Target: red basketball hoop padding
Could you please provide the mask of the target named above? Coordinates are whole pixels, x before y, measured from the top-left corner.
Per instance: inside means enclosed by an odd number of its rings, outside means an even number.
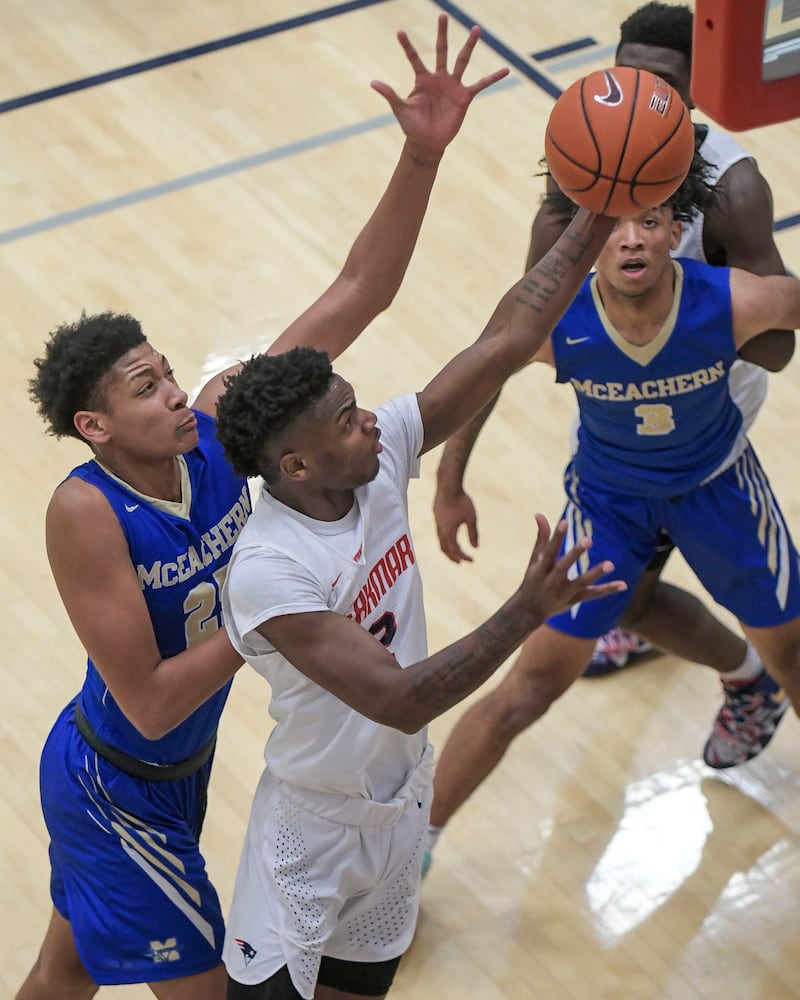
[[[783,79],[764,79],[763,52],[764,24],[767,0],[696,0],[694,13],[691,94],[696,107],[726,129],[737,131],[778,123],[800,116],[800,76],[796,74]]]

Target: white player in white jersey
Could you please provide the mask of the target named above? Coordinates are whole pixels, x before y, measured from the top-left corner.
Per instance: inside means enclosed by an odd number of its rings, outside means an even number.
[[[255,796],[228,921],[224,956],[229,976],[228,1000],[283,1000],[312,997],[318,984],[326,994],[384,996],[414,932],[418,910],[422,843],[432,797],[433,753],[427,742],[426,725],[476,689],[553,610],[625,589],[619,582],[595,583],[614,568],[607,561],[570,580],[570,571],[589,544],[587,539],[558,560],[566,523],[551,533],[543,515],[537,515],[539,538],[521,588],[477,630],[428,657],[421,581],[408,523],[408,480],[419,473],[419,456],[439,444],[484,406],[504,381],[536,352],[573,296],[611,230],[613,221],[581,212],[548,256],[504,295],[480,340],[458,355],[419,394],[397,397],[374,413],[358,407],[351,385],[333,372],[326,354],[306,348],[269,358],[254,357],[229,384],[218,408],[218,436],[237,473],[264,478],[264,489],[232,555],[223,596],[223,613],[232,644],[270,682],[274,725],[266,746],[267,766]]]

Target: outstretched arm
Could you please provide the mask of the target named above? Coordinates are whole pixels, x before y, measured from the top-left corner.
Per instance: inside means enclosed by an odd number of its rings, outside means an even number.
[[[474,548],[478,545],[477,513],[471,497],[465,492],[463,484],[468,462],[479,435],[499,399],[499,391],[478,414],[449,438],[445,445],[437,472],[437,486],[433,506],[434,515],[440,547],[446,556],[455,562],[472,561],[472,557],[463,550],[458,541],[458,531],[462,524],[466,527],[468,540]],[[548,174],[546,195],[533,221],[531,238],[526,265],[527,272],[550,250],[567,227],[575,211],[575,206],[563,194]]]
[[[404,100],[386,83],[374,81],[371,86],[387,100],[407,139],[388,187],[373,214],[356,239],[340,273],[326,291],[281,334],[268,350],[277,354],[297,346],[313,346],[336,357],[390,304],[401,284],[414,249],[444,150],[459,131],[473,97],[509,73],[505,67],[468,85],[461,82],[481,32],[474,26],[456,59],[452,72],[448,70],[447,16],[442,13],[438,21],[435,70],[428,70],[404,31],[397,35],[415,75],[414,88]],[[217,375],[203,388],[194,406],[214,416],[218,398],[224,390],[224,378],[238,370],[238,364]]]
[[[507,378],[530,361],[545,344],[553,328],[574,297],[613,228],[614,219],[579,210],[567,229],[543,259],[505,294],[478,340],[454,358],[418,395],[425,436],[422,451],[426,451],[445,440],[483,408],[496,394]]]

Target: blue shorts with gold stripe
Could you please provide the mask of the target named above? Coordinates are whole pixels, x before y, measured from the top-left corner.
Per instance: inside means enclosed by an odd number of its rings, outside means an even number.
[[[580,562],[581,571],[603,560],[611,560],[616,567],[610,578],[626,580],[629,588],[625,593],[582,604],[552,618],[547,623],[561,632],[581,638],[596,638],[617,624],[640,578],[656,552],[661,530],[667,533],[710,595],[744,624],[753,627],[769,627],[787,622],[800,615],[800,576],[798,554],[777,501],[752,446],[747,448],[734,464],[710,481],[676,497],[641,497],[580,481],[571,462],[564,475],[568,499],[563,516],[569,524],[565,548],[588,536],[593,545]]]
[[[198,841],[204,814],[211,759],[191,775],[174,781],[152,782],[127,775],[93,751],[75,727],[74,701],[63,710],[48,737],[41,758],[40,781],[43,812],[50,837],[51,895],[57,911],[70,921],[81,960],[96,983],[103,985],[156,982],[201,973],[220,964],[224,930],[219,898],[209,879]]]

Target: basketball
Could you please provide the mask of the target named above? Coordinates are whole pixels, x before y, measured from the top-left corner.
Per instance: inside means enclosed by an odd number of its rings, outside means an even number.
[[[616,216],[632,215],[663,203],[677,190],[689,169],[694,151],[694,131],[689,112],[681,97],[661,78],[647,71],[628,67],[615,67],[591,73],[568,87],[555,103],[549,118],[545,136],[545,156],[550,174],[564,193],[577,204],[593,212]]]

